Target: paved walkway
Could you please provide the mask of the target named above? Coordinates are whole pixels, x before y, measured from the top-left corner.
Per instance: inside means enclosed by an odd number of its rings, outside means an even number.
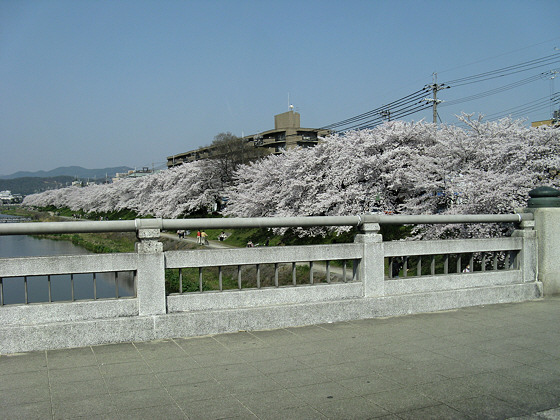
[[[198,244],[196,237],[186,236],[183,238],[179,238],[176,233],[161,232],[161,237],[162,237],[179,242],[187,242],[193,244]],[[208,240],[208,244],[204,247],[215,249],[236,248],[236,247],[220,241],[214,240]]]
[[[91,419],[210,419],[234,418],[245,419],[458,419],[559,418],[560,390],[560,297],[540,301],[469,308],[445,312],[266,331],[244,332],[207,337],[109,345],[63,350],[35,352],[0,357],[0,419],[86,418]]]

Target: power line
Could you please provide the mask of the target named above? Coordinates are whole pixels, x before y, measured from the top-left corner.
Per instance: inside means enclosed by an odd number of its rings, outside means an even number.
[[[419,101],[415,103],[400,109],[396,111],[391,111],[391,118],[398,119],[415,113],[429,108],[432,106],[422,101]],[[381,115],[376,118],[366,121],[360,123],[352,126],[346,127],[342,130],[337,131],[339,132],[371,128],[381,124],[385,121],[384,117]]]
[[[386,113],[381,113],[373,118],[366,121],[362,121],[358,124],[353,125],[345,127],[342,131],[346,131],[356,129],[366,128],[370,128],[381,123],[385,121],[385,117]],[[416,109],[423,101],[418,101],[414,103],[401,108],[395,109],[390,112],[391,118],[395,119],[403,116],[403,113],[408,113],[412,109]]]
[[[351,118],[323,127],[323,128],[327,129],[331,129],[348,125],[352,123],[370,118],[374,116],[385,112],[393,107],[399,106],[405,104],[407,104],[418,99],[425,94],[425,90],[423,89],[413,93],[390,103],[382,106],[375,109]]]
[[[542,98],[514,107],[508,109],[503,111],[487,115],[486,118],[490,121],[506,117],[516,118],[524,115],[530,112],[539,111],[548,108],[551,104],[555,104],[560,103],[560,95],[553,95],[553,98],[547,97]]]
[[[526,106],[545,103],[548,104],[549,99],[548,95],[547,97],[540,98],[517,106],[506,109],[502,111],[487,115],[487,117],[492,117],[500,115],[507,114],[510,112],[516,112],[526,107]]]
[[[488,57],[472,62],[464,64],[451,68],[440,70],[438,73],[440,74],[445,73],[462,68],[470,66],[501,57],[515,53],[519,51],[525,50],[551,42],[560,39],[560,37],[553,37],[553,38],[542,41],[538,43],[532,44],[496,55]]]
[[[509,66],[499,69],[461,78],[448,81],[447,84],[456,87],[488,80],[529,70],[549,65],[560,62],[560,53],[555,53],[548,56]]]
[[[550,55],[478,74],[452,80],[438,85],[434,72],[434,83],[430,84],[419,90],[394,101],[353,117],[321,127],[323,129],[338,132],[364,128],[370,128],[380,124],[386,120],[401,118],[426,109],[432,106],[434,123],[438,123],[437,105],[444,106],[449,106],[486,97],[530,83],[542,78],[545,72],[502,86],[465,97],[443,103],[437,97],[437,91],[448,88],[463,86],[515,74],[560,62],[560,53],[555,53]],[[426,92],[432,92],[434,98],[425,98]]]
[[[544,72],[537,75],[531,76],[527,78],[505,85],[499,87],[462,98],[457,99],[449,101],[447,101],[440,106],[449,106],[458,104],[478,99],[489,96],[509,90],[535,81],[541,80],[547,72]]]
[[[404,104],[408,104],[419,99],[426,94],[427,89],[426,87],[419,90],[401,98],[387,104],[385,104],[377,108],[347,119],[331,124],[321,127],[321,129],[333,129],[338,127],[342,127],[353,123],[359,121],[372,117],[384,111],[391,110],[394,108],[400,106]],[[391,111],[391,115],[393,112]]]
[[[450,88],[450,86],[445,84],[437,84],[437,73],[433,73],[434,80],[432,84],[425,87],[430,89],[433,94],[433,98],[427,98],[423,99],[428,103],[431,103],[433,108],[433,123],[437,125],[437,119],[438,115],[437,110],[437,105],[443,101],[437,99],[437,91]]]

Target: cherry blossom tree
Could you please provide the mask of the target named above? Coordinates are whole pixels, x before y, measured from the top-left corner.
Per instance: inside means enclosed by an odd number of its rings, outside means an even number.
[[[236,173],[236,185],[229,191],[230,203],[226,211],[227,215],[250,217],[263,216],[342,215],[366,213],[374,211],[414,214],[446,213],[450,214],[509,213],[526,204],[529,190],[540,185],[560,186],[557,169],[560,165],[560,134],[558,130],[547,130],[523,127],[523,122],[506,119],[495,122],[485,122],[482,118],[474,119],[467,114],[459,119],[468,126],[466,130],[451,125],[438,127],[428,123],[390,122],[371,130],[360,130],[326,138],[316,148],[293,150],[241,168]],[[457,235],[466,233],[456,226],[436,226],[422,229],[424,235]],[[500,227],[495,225],[484,228],[486,233],[498,233]]]
[[[391,121],[372,129],[347,132],[325,138],[314,148],[297,148],[241,166],[234,172],[233,185],[223,192],[221,167],[213,160],[202,160],[186,164],[138,179],[127,179],[107,185],[96,185],[83,188],[71,187],[28,196],[23,203],[28,205],[65,207],[92,212],[106,212],[124,209],[134,210],[140,215],[175,218],[211,207],[225,194],[229,199],[224,215],[239,217],[334,215],[351,215],[376,212],[412,214],[458,214],[509,213],[526,205],[529,190],[541,185],[560,187],[560,130],[525,127],[524,122],[507,119],[491,122],[466,114],[458,118],[467,128],[418,122]],[[419,227],[418,234],[425,236],[445,236],[470,235],[474,233],[497,234],[504,230],[498,225],[470,228],[470,233],[462,226]],[[309,234],[325,233],[319,229],[305,231]]]
[[[211,160],[201,160],[139,178],[126,178],[110,184],[94,185],[83,187],[69,187],[27,196],[24,201],[25,205],[44,207],[46,206],[67,207],[74,211],[82,210],[86,212],[111,212],[125,209],[132,210],[142,216],[147,215],[172,218],[191,213],[199,210],[213,207],[222,194],[219,188],[220,180],[217,166]]]

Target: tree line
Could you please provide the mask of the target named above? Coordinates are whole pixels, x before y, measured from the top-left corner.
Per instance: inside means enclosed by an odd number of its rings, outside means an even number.
[[[223,146],[223,152],[210,159],[196,161],[137,179],[126,179],[107,185],[94,185],[83,188],[69,187],[28,196],[24,201],[25,205],[66,207],[87,212],[109,212],[127,209],[142,215],[171,218],[181,217],[215,207],[215,203],[227,203],[221,214],[232,217],[299,216],[324,215],[351,215],[367,213],[446,214],[508,213],[525,206],[531,189],[543,185],[560,188],[560,130],[525,127],[523,121],[507,119],[491,122],[463,114],[459,119],[467,128],[421,122],[391,121],[372,129],[353,131],[326,137],[316,147],[292,149],[277,155],[260,156],[252,153],[230,133],[215,137],[216,145]],[[417,233],[425,236],[451,236],[501,233],[505,228],[497,224],[468,230],[461,226],[420,227]],[[319,234],[325,231],[313,229],[301,233]]]

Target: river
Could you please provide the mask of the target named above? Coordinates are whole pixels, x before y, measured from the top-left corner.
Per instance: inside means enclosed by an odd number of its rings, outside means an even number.
[[[88,251],[67,241],[59,241],[47,239],[40,239],[23,235],[0,236],[0,258],[6,258],[40,256],[75,255],[92,254]],[[23,278],[2,278],[2,291],[4,304],[16,304],[25,302],[25,283]],[[49,302],[48,280],[47,276],[32,276],[27,279],[28,303]],[[51,276],[51,301],[67,301],[72,299],[72,289],[69,275]],[[74,290],[74,300],[94,299],[93,274],[78,274],[73,276]],[[116,294],[116,287],[113,273],[100,273],[95,275],[96,293],[96,298],[114,298]],[[118,273],[118,288],[120,297],[134,296],[134,286],[132,273]],[[0,214],[0,218],[13,217]]]

